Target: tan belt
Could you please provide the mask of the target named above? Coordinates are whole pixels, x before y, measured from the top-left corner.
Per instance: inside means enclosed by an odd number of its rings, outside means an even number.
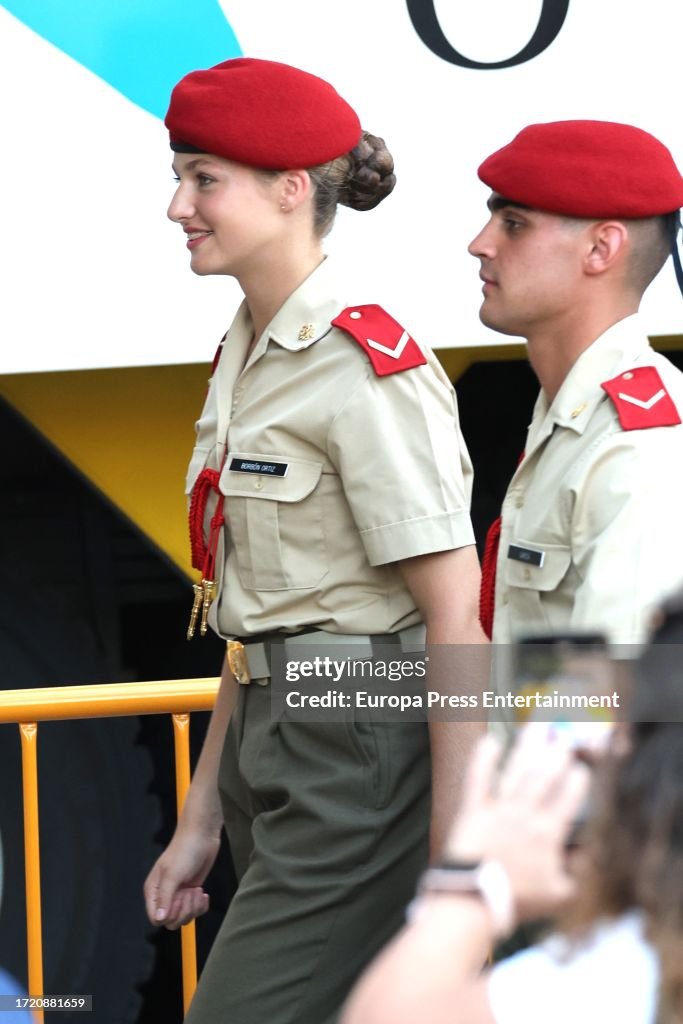
[[[425,650],[426,632],[425,625],[421,623],[391,634],[369,635],[339,634],[318,630],[290,636],[283,634],[279,642],[283,643],[285,656],[303,646],[341,645],[355,647],[350,660],[367,660],[376,655],[378,646],[397,644],[402,653],[418,653]],[[238,683],[245,685],[253,680],[262,685],[267,685],[271,675],[270,649],[272,641],[244,643],[238,640],[228,640],[227,645],[227,658],[229,667]]]

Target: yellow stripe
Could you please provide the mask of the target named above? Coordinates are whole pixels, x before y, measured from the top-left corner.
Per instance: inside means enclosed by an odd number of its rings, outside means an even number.
[[[186,468],[193,444],[193,424],[203,405],[209,369],[204,363],[169,366],[72,371],[0,376],[0,393],[167,555],[183,571],[191,576],[183,484]],[[473,363],[525,359],[525,345],[521,343],[441,349],[436,352],[450,379],[457,381]],[[683,347],[681,336],[653,337],[653,347],[664,351]]]
[[[183,487],[186,468],[194,441],[193,424],[201,410],[207,386],[208,367],[191,365],[76,371],[0,376],[0,393],[160,548],[183,572],[191,573]]]

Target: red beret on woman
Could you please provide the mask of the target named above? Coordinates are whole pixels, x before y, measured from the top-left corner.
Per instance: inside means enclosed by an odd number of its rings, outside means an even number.
[[[286,64],[250,58],[235,58],[221,63],[207,70],[194,71],[184,77],[173,89],[165,123],[170,132],[171,148],[179,152],[204,151],[254,167],[278,170],[286,168],[316,166],[338,157],[354,148],[360,140],[362,131],[357,114],[329,83],[311,74]]]

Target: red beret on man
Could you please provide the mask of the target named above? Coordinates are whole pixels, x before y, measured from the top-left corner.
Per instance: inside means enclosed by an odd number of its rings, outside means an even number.
[[[250,58],[237,58],[186,75],[173,89],[165,123],[170,132],[171,148],[177,151],[205,152],[258,168],[277,170],[313,167],[345,154],[358,144],[362,133],[361,124],[355,112],[330,84],[314,75],[285,64]]]
[[[571,120],[531,125],[525,128],[506,146],[489,156],[478,169],[479,178],[494,191],[509,200],[547,212],[583,218],[644,218],[673,212],[683,206],[683,180],[668,149],[652,135],[634,126],[612,122],[585,120]]]

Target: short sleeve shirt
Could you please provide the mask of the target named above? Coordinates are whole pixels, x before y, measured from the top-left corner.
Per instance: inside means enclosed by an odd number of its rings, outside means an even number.
[[[252,335],[250,314],[243,303],[228,333],[197,429],[197,441],[187,478],[188,494],[204,465],[219,469],[227,523],[217,559],[223,570],[209,621],[222,636],[240,636],[278,629],[288,631],[314,627],[338,633],[386,633],[420,622],[420,615],[395,563],[401,559],[471,545],[474,539],[470,521],[471,463],[460,432],[455,392],[434,354],[425,350],[428,364],[378,378],[364,350],[347,334],[330,323],[348,304],[337,296],[329,260],[325,260],[286,301],[244,362]]]
[[[683,410],[683,373],[650,346],[637,315],[616,323],[580,355],[550,406],[541,392],[535,408],[523,459],[510,484],[503,505],[501,534],[496,579],[494,642],[505,643],[527,634],[574,631],[603,633],[612,644],[638,645],[647,637],[650,614],[660,600],[683,583],[683,425],[623,430],[616,407],[600,385],[635,367],[654,366],[680,415]]]

